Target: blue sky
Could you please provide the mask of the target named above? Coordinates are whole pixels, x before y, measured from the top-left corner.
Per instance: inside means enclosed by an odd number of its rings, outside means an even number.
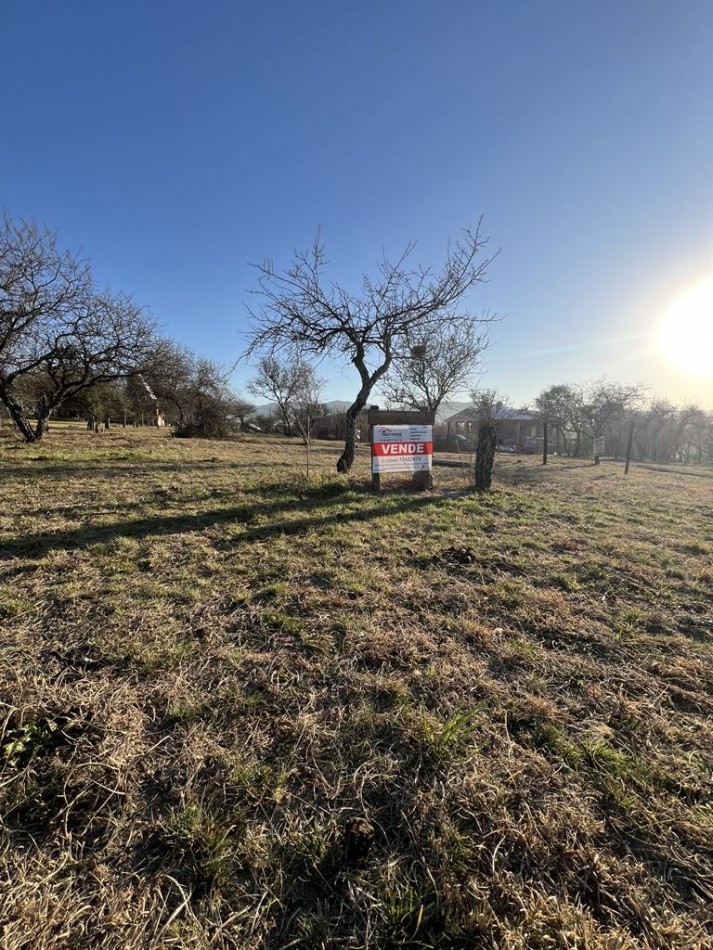
[[[492,331],[484,382],[523,404],[551,383],[600,377],[648,384],[660,394],[713,406],[713,373],[673,364],[656,344],[656,328],[677,295],[713,276],[713,3],[709,0],[487,0],[316,2],[135,1],[5,0],[3,7],[3,117],[0,156],[0,207],[58,230],[62,243],[89,256],[99,279],[149,305],[169,335],[219,360],[234,360],[244,345],[247,303],[257,278],[249,264],[270,256],[281,267],[321,229],[335,278],[352,287],[384,251],[395,256],[411,238],[417,241],[415,260],[438,267],[449,239],[483,216],[490,251],[500,250],[488,280],[467,302],[472,312],[495,311],[504,318]],[[353,370],[329,367],[328,398],[350,398],[357,388]],[[705,339],[692,337],[690,347],[711,346],[712,332]],[[240,367],[235,381],[244,387],[251,369]]]

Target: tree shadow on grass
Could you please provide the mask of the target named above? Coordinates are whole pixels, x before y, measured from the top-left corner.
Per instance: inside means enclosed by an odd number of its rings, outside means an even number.
[[[548,476],[552,477],[546,466],[541,465],[537,468],[523,465],[519,466],[517,462],[510,466],[494,471],[494,478],[499,481],[507,485],[515,486],[524,485],[537,485],[547,480]]]
[[[181,461],[173,462],[154,462],[150,460],[118,462],[112,464],[87,462],[83,463],[54,463],[50,465],[43,464],[37,459],[37,465],[33,467],[31,462],[36,460],[28,460],[24,465],[4,465],[0,463],[0,472],[5,477],[17,476],[38,478],[55,475],[86,475],[89,479],[99,475],[109,477],[126,474],[136,477],[148,477],[155,474],[163,473],[180,474],[186,472],[214,472],[221,469],[227,469],[233,471],[253,471],[261,465],[269,465],[271,470],[278,468],[294,470],[294,464],[290,462],[269,461],[261,462],[253,460],[244,462],[227,461],[223,460],[186,463]]]
[[[667,466],[641,462],[632,463],[634,470],[644,470],[679,476],[693,477],[713,480],[713,469],[705,468],[699,471],[694,471],[690,469],[677,468],[674,464]]]
[[[439,496],[392,496],[376,504],[359,503],[354,495],[352,507],[345,507],[344,502],[352,499],[343,492],[326,496],[316,492],[264,504],[258,502],[205,511],[195,514],[165,514],[101,525],[84,525],[62,531],[29,534],[3,542],[0,561],[41,557],[49,551],[83,548],[121,538],[142,539],[153,536],[200,532],[215,526],[242,523],[244,530],[231,534],[227,542],[232,546],[284,535],[296,535],[338,524],[372,521],[379,518],[414,512],[449,501]],[[302,517],[277,520],[254,526],[245,523],[258,516],[263,518],[282,513],[288,510],[304,512]]]

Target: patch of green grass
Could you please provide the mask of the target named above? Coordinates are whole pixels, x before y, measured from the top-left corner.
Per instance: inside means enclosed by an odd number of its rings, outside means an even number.
[[[500,608],[506,610],[517,608],[526,605],[527,601],[525,592],[520,585],[508,580],[499,580],[493,585],[491,595],[497,602]]]
[[[51,743],[57,727],[44,720],[39,721],[32,721],[7,733],[3,742],[0,746],[0,759],[12,768],[17,768],[29,762],[47,746]]]
[[[205,713],[207,709],[206,705],[201,701],[177,701],[169,705],[167,709],[164,721],[166,725],[171,726],[175,725],[188,726],[200,720]]]
[[[430,941],[442,927],[443,920],[437,895],[427,876],[416,875],[414,868],[409,871],[395,869],[383,898],[383,913],[385,920],[387,938],[390,946],[429,945]]]
[[[551,723],[544,722],[538,724],[535,728],[534,736],[536,744],[541,748],[573,769],[580,769],[585,757],[584,752],[577,744],[566,737],[561,730]]]
[[[279,604],[284,602],[287,596],[288,590],[288,585],[282,581],[276,581],[263,586],[252,594],[252,600],[256,603],[274,603]]]
[[[295,923],[297,936],[302,946],[312,948],[325,948],[330,945],[330,935],[333,929],[328,918],[318,911],[307,911],[297,915]]]
[[[536,656],[538,651],[534,643],[526,639],[519,638],[512,641],[511,647],[512,651],[523,657],[532,658]]]
[[[419,723],[422,742],[428,757],[431,761],[438,762],[442,760],[448,760],[465,755],[470,747],[477,728],[477,710],[473,709],[464,712],[456,713],[443,722],[421,711]]]
[[[608,580],[609,576],[609,572],[604,564],[596,562],[588,562],[581,565],[578,570],[580,579],[583,583],[596,583]]]
[[[7,594],[0,594],[0,620],[9,620],[32,613],[36,608],[34,604],[27,599],[21,597],[17,597]]]
[[[604,739],[586,738],[581,743],[588,762],[597,770],[613,778],[624,781],[625,786],[644,792],[653,788],[664,787],[671,783],[662,771],[643,759],[617,749]]]
[[[551,583],[555,586],[567,592],[572,592],[576,591],[580,588],[580,584],[574,575],[568,572],[560,572],[552,575],[551,579]]]
[[[143,676],[149,676],[155,673],[174,670],[191,657],[192,649],[190,643],[170,640],[164,648],[158,645],[133,645],[133,664]]]
[[[299,639],[305,632],[305,624],[301,619],[284,612],[269,610],[262,610],[261,617],[263,623],[271,629],[279,631],[293,636]]]
[[[165,845],[183,872],[187,875],[193,887],[205,892],[211,889],[225,887],[229,882],[235,869],[237,855],[233,840],[234,829],[199,805],[191,804],[171,810],[166,822],[164,836]]]

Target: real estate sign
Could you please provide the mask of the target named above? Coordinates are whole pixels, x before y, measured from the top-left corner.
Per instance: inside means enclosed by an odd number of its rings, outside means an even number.
[[[417,472],[430,471],[432,467],[433,437],[431,425],[404,425],[382,426],[377,425],[372,427],[372,474],[379,474],[389,472]]]

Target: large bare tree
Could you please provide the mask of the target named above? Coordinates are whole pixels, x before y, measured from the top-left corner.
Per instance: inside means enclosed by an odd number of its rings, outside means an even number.
[[[254,407],[243,399],[230,385],[230,369],[170,339],[161,338],[154,349],[151,359],[142,374],[140,381],[131,386],[137,409],[145,404],[147,392],[150,399],[156,399],[167,418],[177,426],[176,434],[183,436],[221,438],[229,436],[236,430],[233,419],[238,419],[241,426]]]
[[[27,442],[42,438],[52,412],[64,401],[95,385],[126,377],[139,370],[153,346],[153,322],[127,295],[96,290],[88,264],[59,249],[55,234],[30,223],[16,223],[6,214],[0,226],[0,398]],[[30,390],[35,394],[29,403],[25,394]]]
[[[467,317],[455,318],[452,322],[424,328],[416,328],[406,335],[406,352],[394,358],[392,371],[385,378],[380,388],[390,404],[412,409],[424,409],[436,412],[444,400],[471,389],[480,366],[483,352],[488,347],[488,339],[481,326],[495,318],[484,314],[477,323]]]
[[[275,355],[269,355],[261,359],[257,367],[257,376],[247,384],[249,391],[254,395],[268,400],[277,406],[285,435],[291,436],[295,412],[295,402],[304,391],[310,388],[309,384],[314,376],[313,368],[302,359],[279,360]]]
[[[314,367],[304,360],[281,361],[273,355],[260,360],[256,377],[248,385],[249,390],[254,394],[267,399],[276,405],[284,433],[289,436],[295,428],[307,445],[310,441],[312,424],[315,417],[324,409],[321,398],[326,381],[318,377]]]
[[[180,429],[195,422],[195,416],[202,404],[208,402],[226,405],[236,397],[229,384],[230,370],[212,360],[193,351],[186,346],[168,338],[159,338],[153,350],[151,357],[142,373],[142,383],[132,387],[140,402],[145,397],[147,389],[158,401],[164,410]]]
[[[409,337],[421,331],[425,333],[467,316],[459,311],[467,291],[484,280],[490,259],[480,259],[485,242],[477,228],[466,230],[461,240],[449,247],[444,265],[439,272],[410,263],[415,246],[410,242],[396,262],[384,258],[378,263],[376,277],[363,276],[358,295],[324,278],[326,259],[323,245],[316,239],[310,251],[296,254],[286,272],[278,272],[270,260],[258,265],[260,276],[260,306],[253,312],[254,328],[246,355],[336,357],[353,364],[359,376],[360,388],[346,414],[346,435],[344,448],[336,468],[344,473],[351,469],[355,453],[357,416],[366,405],[372,391],[389,370],[395,357],[408,352]]]

